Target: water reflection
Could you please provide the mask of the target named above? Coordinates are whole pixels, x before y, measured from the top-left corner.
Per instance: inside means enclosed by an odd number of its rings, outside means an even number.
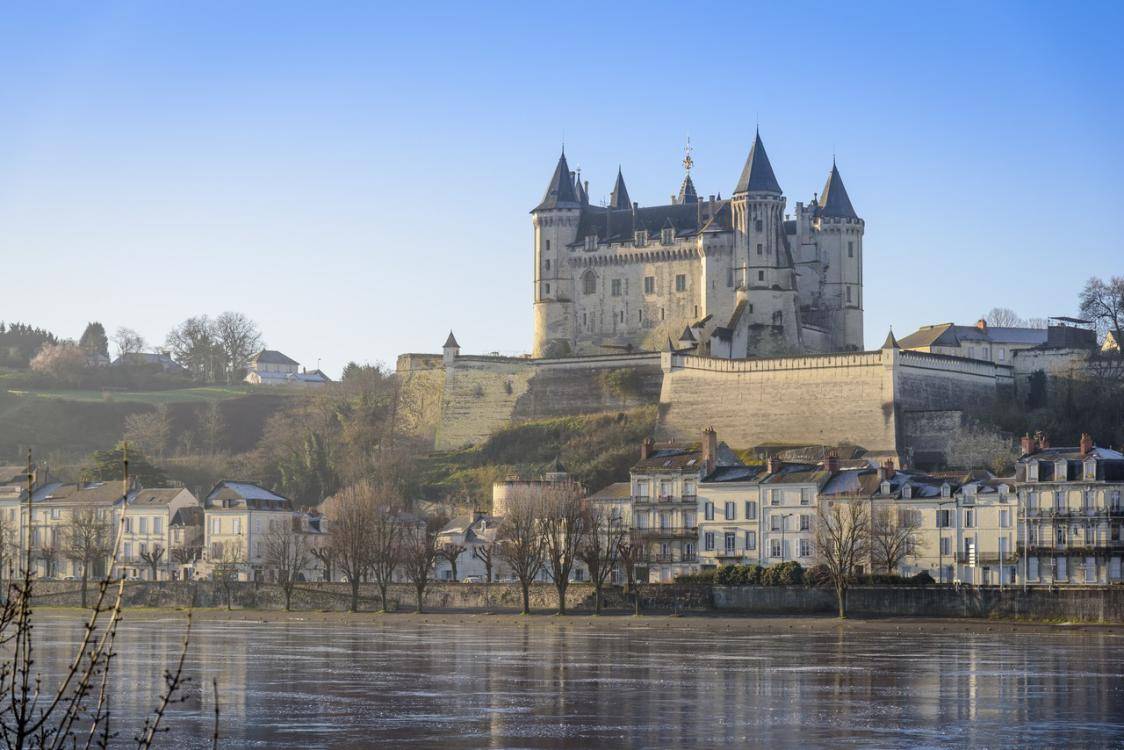
[[[601,745],[642,748],[761,745],[771,747],[984,745],[1100,746],[1119,743],[1124,734],[1124,640],[1112,634],[970,633],[951,627],[935,633],[885,631],[757,632],[750,620],[725,630],[646,627],[596,629],[583,623],[563,626],[466,624],[456,625],[205,622],[196,624],[187,668],[194,680],[168,719],[177,748],[209,747],[213,706],[211,679],[217,677],[225,747],[315,748],[328,747],[562,748]],[[155,702],[182,638],[182,620],[125,622],[121,627],[113,706],[124,746]],[[41,668],[60,669],[81,631],[78,622],[49,617],[37,625]]]

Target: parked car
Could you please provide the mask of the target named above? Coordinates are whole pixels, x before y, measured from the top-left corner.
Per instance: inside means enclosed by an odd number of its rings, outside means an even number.
[[[462,583],[471,584],[478,584],[484,582],[483,577],[479,576],[467,576],[462,579]]]

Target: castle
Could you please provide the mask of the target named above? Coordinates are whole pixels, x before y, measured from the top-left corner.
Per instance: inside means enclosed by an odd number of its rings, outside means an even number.
[[[590,205],[588,184],[570,169],[563,151],[541,202],[531,212],[534,231],[534,356],[538,358],[640,351],[685,350],[728,359],[863,350],[862,261],[864,221],[856,214],[834,162],[822,193],[807,204],[797,201],[794,215],[785,215],[786,201],[758,132],[731,197],[699,197],[690,175],[691,154],[683,161],[687,172],[678,193],[667,205],[641,207],[630,199],[620,170],[607,207]]]

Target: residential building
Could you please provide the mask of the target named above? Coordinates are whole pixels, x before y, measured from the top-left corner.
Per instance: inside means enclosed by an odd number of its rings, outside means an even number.
[[[151,352],[133,352],[120,356],[113,362],[114,366],[142,367],[174,374],[186,374],[188,370],[173,360],[167,352],[158,350]]]
[[[247,366],[247,373],[245,377],[245,382],[257,385],[269,385],[288,384],[292,382],[292,376],[299,374],[300,366],[298,362],[278,351],[274,350],[263,349],[252,357]]]
[[[485,582],[507,580],[511,575],[505,564],[500,560],[496,546],[502,521],[501,517],[477,511],[472,514],[453,518],[439,533],[437,547],[460,551],[456,558],[456,580],[470,579]],[[435,580],[454,581],[452,565],[446,557],[440,557],[435,565]]]
[[[1002,365],[1013,365],[1017,352],[1030,349],[1096,349],[1096,331],[1082,326],[1083,321],[1065,318],[1053,318],[1050,326],[1037,328],[989,326],[982,318],[973,326],[946,323],[924,326],[913,333],[898,339],[899,346],[903,349],[982,360]]]
[[[182,564],[178,562],[189,552],[176,545],[173,530],[179,530],[184,539],[197,539],[202,530],[202,515],[199,500],[185,488],[139,489],[130,492],[126,506],[120,565],[127,569],[127,577],[145,580],[168,580],[176,578]],[[186,525],[193,520],[197,526],[189,530]]]
[[[717,467],[701,480],[697,508],[699,562],[702,568],[734,564],[759,564],[761,560],[760,488],[757,479],[767,470],[762,466],[733,465]]]
[[[293,528],[294,508],[290,499],[250,482],[223,480],[216,484],[204,499],[204,561],[206,570],[213,575],[217,565],[230,565],[236,570],[239,580],[266,581],[267,558],[266,535],[276,529]]]
[[[1084,585],[1117,583],[1121,582],[1121,560],[1124,553],[1124,453],[1095,446],[1091,436],[1083,434],[1077,447],[1052,447],[1047,437],[1040,433],[1021,439],[1022,454],[1016,465],[1015,485],[1021,510],[1018,521],[1018,543],[1020,572],[1027,585]]]

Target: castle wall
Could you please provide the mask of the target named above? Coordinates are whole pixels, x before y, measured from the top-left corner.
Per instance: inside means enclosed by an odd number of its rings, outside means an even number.
[[[875,451],[897,449],[897,427],[893,408],[894,390],[893,367],[877,352],[749,360],[725,360],[667,354],[663,355],[664,381],[661,399],[662,429],[667,439],[689,439],[696,435],[700,426],[713,426],[724,441],[733,446],[746,448],[765,443],[820,444],[854,443]]]

